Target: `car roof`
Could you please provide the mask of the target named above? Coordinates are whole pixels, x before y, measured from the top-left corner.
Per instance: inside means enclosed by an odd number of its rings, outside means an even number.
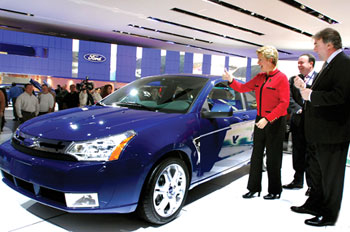
[[[164,78],[171,77],[175,77],[179,76],[184,77],[196,77],[208,79],[214,80],[221,79],[221,76],[210,75],[206,74],[191,74],[183,73],[179,73],[177,74],[166,74],[150,76],[148,77],[166,77]]]

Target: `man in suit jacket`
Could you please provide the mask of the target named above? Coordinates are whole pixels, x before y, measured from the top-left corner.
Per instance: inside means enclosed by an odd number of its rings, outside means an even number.
[[[292,182],[286,185],[283,185],[283,188],[288,189],[299,189],[303,187],[304,181],[304,172],[306,177],[306,181],[308,188],[306,195],[309,195],[311,185],[311,181],[307,169],[308,165],[307,158],[307,144],[304,133],[304,116],[302,108],[304,104],[301,97],[299,89],[294,86],[294,80],[296,76],[290,78],[290,101],[288,110],[290,111],[291,115],[290,125],[292,136],[292,140],[293,148],[292,152],[293,164],[293,168],[295,171],[294,178]],[[315,57],[311,54],[302,54],[298,59],[298,68],[300,72],[299,76],[305,83],[307,88],[310,88],[317,74],[314,70],[315,62]]]
[[[332,28],[326,28],[313,36],[314,42],[314,50],[325,63],[316,80],[310,88],[306,88],[302,79],[297,77],[294,83],[296,87],[300,89],[301,95],[305,102],[305,134],[310,150],[308,154],[310,157],[310,171],[312,183],[312,187],[309,198],[301,207],[291,206],[292,211],[299,213],[306,213],[315,215],[316,217],[309,219],[304,222],[308,225],[319,226],[334,225],[337,219],[341,204],[342,199],[346,161],[350,138],[350,59],[342,50],[342,44],[340,34]]]

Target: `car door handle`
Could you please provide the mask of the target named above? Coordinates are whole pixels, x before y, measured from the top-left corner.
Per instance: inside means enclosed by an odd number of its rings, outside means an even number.
[[[249,120],[250,119],[249,115],[245,114],[243,115],[242,116],[242,120]]]

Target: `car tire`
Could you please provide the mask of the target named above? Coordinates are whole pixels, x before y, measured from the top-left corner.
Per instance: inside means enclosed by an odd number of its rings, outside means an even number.
[[[187,196],[189,184],[189,173],[185,162],[177,158],[168,158],[156,166],[144,186],[144,190],[140,201],[138,211],[139,215],[147,221],[156,224],[164,224],[174,219],[180,212],[185,202]]]

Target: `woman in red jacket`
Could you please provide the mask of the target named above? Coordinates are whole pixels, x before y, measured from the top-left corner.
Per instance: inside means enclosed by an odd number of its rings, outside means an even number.
[[[262,72],[258,74],[251,80],[244,84],[237,81],[225,70],[223,79],[229,81],[230,87],[239,92],[244,92],[255,91],[257,102],[257,111],[256,124],[254,130],[254,144],[251,159],[250,171],[248,185],[249,192],[243,195],[243,198],[253,198],[257,192],[260,197],[262,175],[263,157],[266,147],[266,157],[268,180],[268,193],[263,199],[279,199],[282,191],[281,180],[281,169],[283,150],[283,142],[285,134],[287,109],[289,104],[289,83],[286,75],[281,72],[277,69],[278,53],[276,49],[272,46],[263,46],[257,50],[258,62]]]

